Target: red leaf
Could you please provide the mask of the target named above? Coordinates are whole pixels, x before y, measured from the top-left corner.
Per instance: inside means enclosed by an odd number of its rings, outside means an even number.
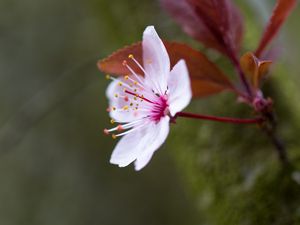
[[[130,72],[127,68],[127,67],[123,66],[123,61],[126,60],[129,66],[138,74],[144,75],[143,74],[143,73],[139,67],[134,63],[128,59],[129,54],[132,54],[142,65],[142,47],[141,42],[138,42],[138,43],[128,46],[125,47],[116,51],[106,58],[102,60],[98,61],[97,65],[100,70],[105,73],[117,75],[123,75],[130,74]]]
[[[195,50],[187,45],[173,42],[168,42],[164,41],[164,43],[169,55],[172,67],[181,59],[185,60],[187,64],[192,84],[192,89],[194,97],[201,97],[210,95],[218,93],[224,90],[230,90],[234,91],[233,86],[227,77],[217,68],[215,64],[210,61],[207,57],[200,52]],[[105,59],[98,62],[98,66],[101,71],[106,73],[118,75],[125,75],[130,73],[126,67],[122,65],[123,60],[128,58],[128,54],[133,54],[135,59],[142,64],[142,47],[141,42],[121,49],[114,53],[110,56]],[[138,74],[143,74],[141,70],[132,62],[128,59],[128,63]]]
[[[161,0],[163,6],[182,27],[185,32],[189,35],[201,42],[206,46],[217,50],[231,57],[239,48],[241,43],[243,32],[243,21],[239,10],[234,6],[230,0]]]
[[[264,32],[257,49],[254,54],[259,58],[267,46],[277,34],[280,28],[292,10],[296,5],[297,1],[295,0],[278,0],[271,17],[266,27]]]

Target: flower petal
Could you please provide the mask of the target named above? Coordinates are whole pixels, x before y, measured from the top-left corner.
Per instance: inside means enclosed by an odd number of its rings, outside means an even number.
[[[146,73],[144,79],[151,83],[149,84],[154,87],[156,92],[161,94],[165,94],[163,93],[167,88],[167,78],[169,74],[170,68],[170,60],[166,49],[163,43],[156,32],[153,26],[148,26],[145,30],[143,34],[143,62]]]
[[[168,81],[168,85],[169,101],[169,109],[172,116],[173,116],[178,112],[185,108],[190,102],[192,97],[192,92],[191,87],[190,80],[187,67],[185,62],[184,60],[180,60],[173,68],[170,74]]]
[[[165,117],[161,119],[159,123],[157,123],[155,128],[156,132],[155,137],[153,135],[152,144],[147,148],[145,148],[141,155],[136,160],[134,164],[135,164],[135,170],[138,171],[145,167],[151,159],[154,153],[163,143],[166,139],[168,135],[169,131],[169,122],[170,118],[169,117]]]
[[[110,108],[114,107],[117,109],[115,110],[110,110],[110,117],[115,120],[122,123],[130,122],[134,120],[141,119],[141,118],[146,116],[146,112],[139,110],[140,111],[128,110],[122,110],[123,106],[128,106],[130,103],[130,99],[132,99],[132,96],[128,95],[128,98],[126,102],[125,98],[122,98],[121,95],[126,95],[124,92],[124,86],[126,89],[126,82],[121,80],[122,79],[114,79],[109,85],[106,91],[106,95],[109,100],[109,104]],[[143,105],[148,103],[138,101],[139,107],[139,108],[143,108]],[[122,84],[124,85],[120,86],[120,82],[124,83]],[[115,96],[117,93],[118,97]]]
[[[136,171],[142,168],[148,163],[151,158],[146,156],[152,155],[162,144],[165,140],[169,132],[169,117],[165,117],[158,123],[151,121],[145,121],[144,126],[126,135],[119,141],[114,150],[111,157],[110,161],[112,164],[116,164],[120,167],[124,167],[128,165],[133,161],[137,160],[136,165]]]

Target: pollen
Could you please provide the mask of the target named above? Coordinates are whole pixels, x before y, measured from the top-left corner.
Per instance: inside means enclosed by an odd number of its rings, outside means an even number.
[[[130,106],[133,106],[133,103],[130,103]]]
[[[112,118],[110,121],[111,124],[114,124],[115,122],[114,118],[113,120]]]
[[[124,84],[122,82],[118,82],[118,85],[121,86]]]
[[[128,110],[129,108],[126,104],[123,108],[123,110]]]
[[[106,74],[105,77],[108,81],[111,77],[109,74]]]
[[[112,139],[116,139],[118,137],[114,134],[112,134]]]
[[[129,54],[128,57],[128,58],[133,59],[134,58],[133,54]]]
[[[130,79],[129,78],[129,76],[127,75],[123,78],[126,80]]]
[[[134,84],[137,85],[139,83],[136,81],[134,81]]]

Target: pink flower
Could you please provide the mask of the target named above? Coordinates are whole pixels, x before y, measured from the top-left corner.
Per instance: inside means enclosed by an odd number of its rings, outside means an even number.
[[[122,137],[115,147],[111,157],[110,162],[120,167],[124,167],[134,162],[135,166],[135,170],[140,170],[149,162],[154,152],[161,146],[168,136],[169,128],[170,118],[183,109],[188,105],[191,99],[192,95],[187,67],[184,60],[180,60],[170,71],[170,60],[165,47],[155,30],[153,26],[148,26],[143,33],[143,68],[132,54],[128,57],[138,65],[145,75],[144,77],[136,74],[125,60],[123,64],[131,71],[130,75],[119,78],[110,78],[113,80],[108,87],[106,94],[109,100],[110,105],[109,110],[112,122],[120,123],[115,128],[103,130],[107,134],[114,132],[119,132],[111,136],[114,138],[122,136]]]

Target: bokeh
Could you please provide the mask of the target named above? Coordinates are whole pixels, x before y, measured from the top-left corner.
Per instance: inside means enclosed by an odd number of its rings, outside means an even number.
[[[300,189],[297,171],[285,172],[277,161],[276,154],[267,140],[256,127],[246,127],[217,124],[211,122],[179,120],[172,128],[171,134],[164,146],[156,153],[151,162],[143,171],[135,172],[132,166],[120,169],[109,163],[110,154],[116,142],[103,134],[103,128],[110,126],[105,95],[105,90],[108,82],[96,66],[97,60],[107,56],[119,48],[141,40],[142,32],[147,25],[155,25],[159,34],[166,39],[183,41],[200,48],[198,44],[185,35],[160,7],[158,0],[0,0],[0,181],[0,225],[68,225],[99,224],[103,225],[230,224],[300,224]],[[273,68],[272,81],[266,85],[266,92],[275,99],[280,123],[280,132],[287,144],[293,163],[299,166],[300,148],[299,138],[300,127],[299,84],[299,71],[300,33],[298,29],[300,14],[297,8],[282,31],[278,43],[281,48],[277,66]],[[270,14],[274,1],[237,1],[245,17],[247,30],[245,38],[244,51],[256,45],[265,22]],[[232,116],[252,116],[245,106],[236,104],[234,96],[225,93],[218,97],[194,101],[187,110],[212,114]],[[203,49],[214,60],[230,74],[234,72],[228,62],[213,52]]]

